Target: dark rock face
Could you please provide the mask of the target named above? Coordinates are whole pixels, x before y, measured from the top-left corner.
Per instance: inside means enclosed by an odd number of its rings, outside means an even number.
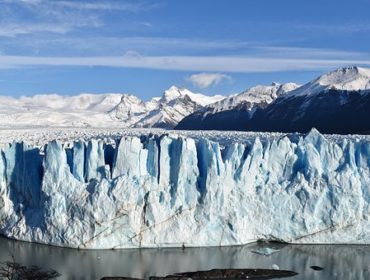
[[[104,277],[101,279],[99,280],[143,280],[138,278],[123,277]]]
[[[312,95],[280,97],[264,108],[260,108],[253,114],[241,108],[206,115],[199,119],[199,114],[195,113],[185,118],[178,124],[177,129],[232,130],[259,131],[270,132],[300,132],[305,133],[309,131],[314,127],[323,133],[348,134],[366,134],[370,132],[370,92],[329,90],[318,94]]]
[[[321,271],[324,269],[322,267],[318,266],[310,266],[310,268],[316,271]]]
[[[209,279],[263,279],[269,279],[287,277],[296,276],[298,273],[292,271],[282,270],[256,269],[212,269],[214,270],[179,273],[162,277],[150,277],[149,280],[160,280],[164,279],[169,280],[192,279],[192,280]]]
[[[228,280],[236,279],[271,279],[276,278],[291,277],[299,274],[293,271],[283,270],[259,269],[214,269],[207,271],[201,271],[191,272],[177,273],[161,277],[155,276],[149,277],[149,280],[160,280],[164,279],[169,280],[186,280],[190,279],[194,280],[209,279],[215,280],[222,279],[230,279]],[[118,277],[105,277],[100,280],[139,280],[134,278]]]
[[[305,133],[309,131],[314,127],[323,133],[335,133],[339,134],[358,133],[363,134],[370,131],[370,123],[367,121],[370,116],[370,95],[357,92],[342,91],[330,90],[330,91],[312,96],[302,96],[278,99],[264,110],[258,111],[256,115],[247,124],[247,129],[249,125],[253,130],[291,132],[301,132]]]
[[[187,130],[245,130],[240,127],[250,120],[250,112],[242,109],[234,109],[236,110],[231,110],[219,112],[214,114],[208,114],[204,116],[201,112],[196,112],[184,118],[174,129]]]

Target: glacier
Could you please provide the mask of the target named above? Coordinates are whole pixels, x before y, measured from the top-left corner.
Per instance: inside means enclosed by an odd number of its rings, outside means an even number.
[[[14,142],[1,149],[0,166],[0,234],[13,239],[81,249],[108,249],[150,247],[215,246],[242,245],[260,240],[294,243],[313,243],[370,244],[370,225],[369,221],[370,205],[370,140],[366,138],[342,137],[337,139],[325,136],[314,129],[306,135],[292,134],[274,136],[252,137],[246,143],[232,142],[226,144],[203,137],[195,138],[168,133],[160,135],[123,136],[110,143],[102,139],[81,140],[67,143],[54,140],[42,147],[36,147],[20,142]]]

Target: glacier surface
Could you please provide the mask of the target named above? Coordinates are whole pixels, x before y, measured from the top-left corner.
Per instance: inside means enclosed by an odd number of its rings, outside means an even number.
[[[195,138],[178,135],[158,135],[124,136],[112,143],[99,139],[76,141],[68,145],[58,141],[52,141],[42,148],[16,141],[1,150],[0,165],[0,233],[9,238],[66,247],[96,249],[119,248],[241,245],[259,240],[272,240],[294,243],[347,243],[370,244],[369,208],[370,204],[370,140],[345,137],[334,140],[313,130],[307,135],[256,136],[245,143],[231,142],[225,145],[205,138]]]

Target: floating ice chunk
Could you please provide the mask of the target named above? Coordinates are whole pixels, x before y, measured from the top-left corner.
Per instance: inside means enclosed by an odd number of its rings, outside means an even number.
[[[281,251],[276,249],[265,247],[263,248],[261,248],[250,251],[256,254],[267,256],[273,255],[272,254]]]

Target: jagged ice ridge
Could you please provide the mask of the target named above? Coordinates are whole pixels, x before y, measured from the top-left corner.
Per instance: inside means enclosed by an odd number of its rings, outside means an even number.
[[[257,136],[248,143],[233,143],[223,146],[206,138],[195,139],[178,135],[162,135],[124,136],[113,144],[106,143],[102,140],[78,141],[69,146],[56,141],[50,142],[42,151],[22,143],[15,143],[1,150],[0,167],[0,233],[10,238],[67,247],[93,249],[144,247],[240,245],[259,240],[273,240],[296,243],[370,243],[369,207],[370,197],[370,142],[367,138],[356,140],[348,136],[335,141],[322,135],[314,129],[307,135],[291,135],[261,138]]]

